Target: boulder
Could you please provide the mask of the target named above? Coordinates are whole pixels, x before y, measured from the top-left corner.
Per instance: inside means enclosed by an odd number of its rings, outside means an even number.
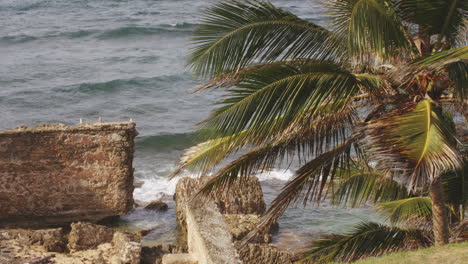
[[[241,259],[244,264],[268,264],[272,263],[291,264],[298,260],[298,256],[295,255],[288,252],[279,250],[275,247],[271,245],[267,244],[252,244],[250,243],[245,246],[237,250]]]
[[[99,245],[105,243],[111,242],[115,231],[113,229],[103,226],[85,222],[77,222],[71,224],[71,231],[69,237],[68,247],[70,251],[77,251],[90,249],[94,249]]]
[[[138,236],[133,234],[120,232],[115,232],[113,236],[112,242],[112,246],[114,253],[114,257],[112,260],[112,264],[140,264],[141,253],[142,249],[139,238]]]
[[[165,203],[159,200],[155,201],[153,201],[148,204],[143,208],[149,210],[162,211],[167,211],[168,209],[168,205]]]
[[[239,215],[244,214],[261,216],[265,211],[266,206],[259,180],[255,177],[248,177],[250,178],[241,179],[234,182],[227,191],[220,191],[213,194],[211,198],[215,203],[222,214],[229,215]],[[179,231],[178,243],[186,251],[187,239],[187,231],[186,216],[184,212],[187,203],[211,177],[202,177],[198,178],[181,178],[177,184],[174,197],[176,202],[176,214]],[[236,217],[228,218],[229,223],[225,223],[233,227],[239,223],[234,220],[245,220],[244,226],[240,228],[231,228],[234,237],[240,237],[245,235],[247,230],[252,228],[252,222],[255,216],[245,217]],[[271,229],[267,226],[264,231],[256,241],[264,241],[264,234]]]

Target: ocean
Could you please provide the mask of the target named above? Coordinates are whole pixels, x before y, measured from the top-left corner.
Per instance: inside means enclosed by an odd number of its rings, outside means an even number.
[[[140,133],[136,140],[136,150],[134,164],[136,178],[144,181],[143,187],[135,189],[134,197],[138,204],[161,198],[169,203],[170,209],[167,213],[150,212],[139,208],[122,217],[117,226],[130,230],[149,229],[153,230],[146,238],[146,243],[174,242],[176,234],[174,206],[172,199],[177,179],[170,180],[166,177],[174,170],[182,150],[193,145],[196,123],[205,119],[213,108],[213,104],[222,94],[221,90],[193,94],[190,89],[202,82],[193,79],[190,70],[185,64],[192,30],[196,26],[201,10],[216,1],[177,0],[0,0],[0,129],[7,129],[22,125],[32,126],[42,123],[63,123],[69,125],[77,124],[81,118],[85,122],[97,121],[100,116],[105,121],[117,121],[134,120]],[[374,220],[379,218],[370,208],[351,209],[335,208],[323,203],[323,205],[291,208],[280,218],[280,230],[274,237],[274,243],[282,248],[295,249],[302,247],[308,241],[321,235],[349,231],[355,223],[364,220]],[[324,25],[326,16],[318,0],[309,1],[289,0],[271,0],[274,4],[291,11],[305,19]],[[271,201],[293,174],[294,168],[274,170],[270,173],[259,175],[267,202]]]

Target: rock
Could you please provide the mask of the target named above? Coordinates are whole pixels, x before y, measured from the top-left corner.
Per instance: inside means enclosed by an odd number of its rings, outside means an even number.
[[[113,236],[112,242],[112,246],[115,253],[113,259],[112,264],[140,264],[141,253],[142,249],[138,236],[129,233],[115,232]]]
[[[246,178],[240,179],[232,183],[226,191],[215,192],[215,200],[222,214],[253,214],[262,215],[266,210],[266,205],[263,196],[263,192],[259,181],[257,177],[250,177]]]
[[[136,231],[136,235],[142,238],[150,233],[153,229],[145,229],[141,230],[137,232]]]
[[[192,255],[188,254],[170,254],[168,255],[164,255],[162,260],[162,264],[199,264],[198,261],[194,260]]]
[[[153,201],[148,204],[143,208],[149,210],[162,211],[167,211],[168,209],[168,205],[165,203],[159,200],[155,201]]]
[[[239,214],[224,214],[224,219],[228,227],[229,231],[232,235],[234,240],[240,240],[251,231],[259,224],[260,220],[260,216],[253,214],[245,214],[247,215]],[[269,243],[271,240],[271,236],[267,230],[265,231],[260,231],[256,237],[252,238],[251,242],[264,243]]]
[[[0,230],[0,239],[9,240],[14,239],[21,243],[25,245],[36,245],[43,246],[46,251],[51,252],[64,252],[66,244],[66,241],[63,230],[62,228],[56,228],[52,229],[41,229],[37,230],[21,229],[10,229]]]
[[[111,242],[115,231],[113,229],[105,227],[106,226],[97,225],[85,222],[77,222],[71,224],[71,231],[69,237],[68,247],[70,251],[77,251],[91,249],[95,248],[99,245],[105,243]]]
[[[275,247],[271,245],[265,244],[252,244],[248,243],[245,247],[239,249],[238,252],[241,259],[244,264],[264,264],[262,263],[268,264],[272,263],[291,264],[298,260],[298,256],[295,255],[288,252],[279,250]]]
[[[263,193],[258,178],[254,177],[250,177],[245,179],[239,180],[233,183],[227,192],[218,192],[212,197],[218,208],[222,214],[239,214],[262,215],[265,211],[266,205],[263,198]],[[196,179],[190,178],[182,178],[177,184],[175,195],[176,207],[176,214],[179,231],[178,241],[182,248],[186,250],[187,241],[186,218],[184,211],[184,207],[187,202],[211,177],[201,177]],[[245,231],[237,230],[233,232],[238,234],[234,236],[237,236],[245,235]],[[262,239],[256,239],[260,241],[264,240],[263,235],[261,235]],[[270,230],[270,228],[266,226],[265,230]]]
[[[133,165],[134,141],[137,131],[133,122],[116,122],[114,123],[83,123],[76,126],[66,126],[59,124],[48,124],[30,128],[0,131],[0,227],[12,227],[42,228],[52,226],[62,226],[72,222],[83,221],[97,222],[108,216],[124,215],[133,208]]]
[[[142,248],[141,259],[141,264],[161,264],[162,262],[163,255],[168,254],[174,253],[178,253],[179,251],[177,246],[172,244],[162,244],[164,245],[160,245],[152,247],[144,247]]]
[[[214,199],[219,208],[220,212],[223,214],[253,214],[262,215],[266,209],[266,205],[263,197],[263,193],[259,181],[257,177],[249,177],[247,178],[238,180],[231,184],[229,189],[223,192],[221,191],[214,193]],[[196,179],[188,178],[182,178],[178,183],[176,189],[175,198],[176,202],[182,193],[189,193],[192,195],[204,185],[211,177],[201,177]],[[187,192],[184,188],[192,188],[194,191]],[[193,182],[187,185],[187,181],[191,181]]]

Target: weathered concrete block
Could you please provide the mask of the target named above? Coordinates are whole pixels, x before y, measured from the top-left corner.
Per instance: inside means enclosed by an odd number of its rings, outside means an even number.
[[[186,245],[191,257],[199,263],[208,264],[215,264],[219,263],[232,264],[236,264],[240,263],[237,253],[232,242],[232,237],[225,222],[223,217],[214,201],[193,196],[201,187],[201,183],[204,179],[183,178],[179,181],[176,188],[176,195],[177,207],[176,212],[179,226],[182,230],[184,239],[179,245]]]
[[[86,123],[71,127],[59,124],[51,125],[41,125],[34,128],[21,128],[0,132],[0,226],[43,226],[68,223],[81,220],[96,221],[109,216],[123,215],[133,207],[133,170],[132,166],[134,147],[134,138],[137,134],[134,122],[124,122],[122,123]]]

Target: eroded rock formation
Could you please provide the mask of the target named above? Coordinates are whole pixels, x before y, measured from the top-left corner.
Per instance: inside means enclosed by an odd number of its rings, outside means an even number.
[[[10,229],[0,230],[0,263],[11,264],[23,264],[33,260],[48,258],[52,263],[61,264],[140,264],[142,247],[139,236],[129,233],[125,233],[108,229],[102,226],[96,225],[89,223],[73,223],[70,234],[65,234],[61,228],[57,229],[36,230],[18,229]],[[61,247],[60,253],[47,246],[49,242]],[[69,251],[64,248],[68,241]],[[95,237],[92,236],[92,232],[95,232]]]
[[[21,127],[11,130],[0,132],[0,226],[45,226],[68,223],[81,220],[96,221],[109,216],[123,215],[133,207],[133,169],[132,164],[134,148],[134,138],[137,134],[134,122],[123,122],[121,123],[85,123],[70,127],[60,124],[52,124],[42,125],[32,128]]]
[[[184,249],[190,253],[200,245],[191,243],[192,237],[191,232],[198,229],[208,237],[214,237],[221,233],[217,228],[225,228],[230,232],[231,240],[222,242],[228,244],[236,249],[236,255],[224,263],[265,264],[289,264],[293,263],[294,255],[279,250],[273,246],[267,244],[271,237],[269,233],[271,226],[258,233],[252,240],[255,244],[249,244],[241,249],[236,242],[241,239],[258,225],[262,214],[265,212],[265,204],[260,184],[256,177],[252,177],[235,182],[226,192],[217,192],[211,199],[199,197],[194,198],[194,196],[209,179],[208,177],[195,178],[183,178],[178,182],[176,190],[175,199],[177,204],[176,208],[176,212],[180,237],[179,242]],[[217,220],[225,223],[219,224],[214,228],[201,224],[211,218],[215,218],[215,213],[210,211],[216,211],[222,214],[222,218]],[[195,220],[195,226],[193,223],[193,212],[204,212],[203,210],[211,212],[205,215],[201,214],[196,215]],[[206,242],[202,239],[196,243],[203,244],[211,244],[208,238]],[[173,256],[175,259],[180,258],[189,258],[191,254],[187,256],[181,255]],[[167,263],[174,263],[170,256],[166,257]],[[217,246],[221,248],[222,244]]]

